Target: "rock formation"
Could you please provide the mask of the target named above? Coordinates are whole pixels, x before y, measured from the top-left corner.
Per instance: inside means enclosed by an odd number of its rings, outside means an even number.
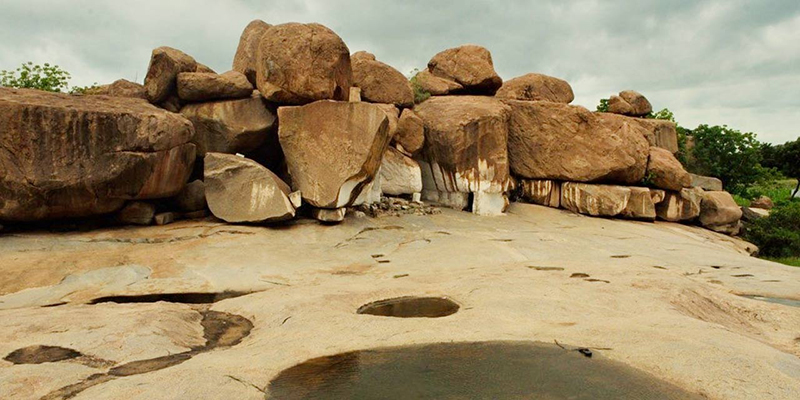
[[[303,104],[324,99],[347,100],[352,82],[352,74],[349,50],[340,37],[323,25],[314,24],[287,23],[273,26],[265,30],[261,38],[257,52],[256,69],[257,88],[266,99],[283,104]]]
[[[293,188],[300,191],[305,201],[317,208],[342,208],[352,204],[365,186],[376,176],[382,157],[390,142],[388,119],[385,112],[380,107],[371,104],[329,101],[319,101],[304,106],[282,107],[278,110],[280,144],[284,151]]]
[[[168,47],[160,47],[153,50],[144,85],[146,92],[147,99],[154,104],[159,104],[168,100],[171,95],[176,95],[178,74],[184,72],[195,72],[197,68],[197,64],[194,58],[176,49]]]
[[[245,28],[240,37],[240,40],[233,60],[232,69],[245,75],[250,83],[254,86],[256,85],[256,67],[257,53],[261,39],[264,33],[271,25],[261,20],[256,19],[250,22]]]
[[[574,100],[574,95],[571,87],[566,81],[556,78],[541,74],[529,73],[505,82],[495,95],[496,97],[505,99],[535,101],[545,101],[569,104]]]
[[[462,86],[466,92],[473,94],[480,94],[493,95],[502,85],[502,80],[495,72],[490,52],[481,46],[473,45],[465,45],[445,50],[435,55],[428,63],[428,69],[434,76],[455,82]]]
[[[416,161],[404,155],[399,151],[390,147],[383,156],[383,160],[380,169],[380,188],[383,193],[390,195],[402,195],[418,193],[422,192],[422,182],[420,166]]]
[[[692,180],[689,174],[671,152],[662,148],[654,147],[650,147],[650,155],[647,168],[647,173],[649,178],[654,185],[659,188],[678,191],[691,186]]]
[[[644,96],[637,92],[630,90],[619,92],[619,96],[612,95],[609,100],[608,107],[608,112],[618,114],[633,116],[644,116],[652,112],[652,107],[649,101]]]
[[[701,203],[699,219],[701,224],[705,227],[715,231],[732,234],[738,233],[739,227],[739,222],[742,216],[742,211],[728,192],[720,191],[711,191],[703,193]]]
[[[352,69],[353,85],[361,88],[361,96],[363,100],[368,102],[393,104],[399,107],[411,107],[414,103],[414,95],[413,90],[409,81],[404,75],[392,67],[379,61],[365,57],[352,60]]]
[[[631,190],[627,187],[612,185],[603,185],[566,182],[562,185],[561,194],[561,206],[567,209],[577,213],[595,216],[613,217],[619,215],[626,207],[631,196]]]
[[[195,146],[189,142],[194,132],[192,124],[181,116],[161,110],[139,99],[103,96],[73,96],[26,89],[0,89],[0,149],[0,172],[0,219],[22,221],[86,216],[117,211],[128,199],[151,199],[175,196],[186,183],[195,161]]]
[[[212,100],[233,99],[245,98],[251,95],[253,91],[253,87],[244,74],[236,71],[230,71],[223,74],[192,72],[183,72],[178,74],[177,81],[177,92],[180,99],[189,102],[200,102]]]
[[[393,139],[395,143],[401,146],[403,150],[413,155],[422,149],[425,141],[424,128],[424,124],[421,118],[411,109],[404,109],[401,114],[397,125],[397,129]]]
[[[243,222],[254,223],[280,221],[293,218],[295,214],[295,208],[289,198],[290,191],[289,186],[268,169],[253,161],[240,156],[218,153],[209,153],[205,155],[204,165],[205,193],[209,208],[216,217],[228,222],[237,223]]]

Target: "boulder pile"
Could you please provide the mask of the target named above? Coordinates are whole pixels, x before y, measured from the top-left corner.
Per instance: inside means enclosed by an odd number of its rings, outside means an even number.
[[[742,213],[717,179],[689,174],[675,157],[678,147],[675,123],[649,118],[653,107],[642,94],[628,89],[610,97],[606,114],[571,105],[575,93],[565,80],[532,72],[504,82],[495,71],[490,51],[478,45],[463,45],[439,52],[411,80],[367,51],[352,52],[337,34],[323,25],[292,23],[272,25],[255,19],[242,32],[230,71],[219,74],[179,50],[165,46],[153,50],[144,84],[120,80],[81,96],[0,88],[0,221],[32,221],[106,215],[123,224],[164,224],[181,218],[214,217],[232,223],[273,223],[306,215],[327,223],[342,222],[349,209],[374,215],[406,212],[431,213],[423,201],[483,215],[501,215],[513,199],[593,216],[696,223],[721,233],[737,234]]]

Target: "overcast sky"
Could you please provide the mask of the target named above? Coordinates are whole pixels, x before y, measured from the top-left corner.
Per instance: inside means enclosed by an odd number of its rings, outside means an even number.
[[[692,128],[701,123],[724,124],[745,131],[756,132],[761,141],[780,143],[800,136],[800,0],[709,1],[679,0],[582,1],[364,0],[144,0],[140,1],[60,0],[0,0],[0,69],[13,69],[25,61],[56,63],[72,74],[74,86],[109,82],[121,78],[142,82],[152,48],[165,45],[181,49],[219,72],[229,70],[241,31],[250,20],[261,19],[272,24],[288,22],[319,22],[338,32],[352,52],[365,49],[404,73],[424,67],[435,52],[469,42],[487,47],[492,53],[496,70],[505,80],[532,71],[563,78],[573,86],[577,103],[593,110],[600,99],[625,89],[636,89],[648,97],[655,109],[671,108],[681,125]]]

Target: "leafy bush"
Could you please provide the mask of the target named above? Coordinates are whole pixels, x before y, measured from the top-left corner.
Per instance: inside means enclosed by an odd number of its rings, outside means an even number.
[[[762,166],[774,168],[786,176],[797,179],[792,195],[796,195],[800,189],[800,138],[781,145],[776,145],[766,144],[761,147],[761,154],[763,159]]]
[[[778,258],[787,257],[800,257],[800,201],[790,201],[784,205],[772,209],[768,217],[754,221],[747,225],[745,232],[745,238],[759,247],[761,256]]]
[[[8,71],[4,70],[0,71],[0,86],[16,88],[28,88],[54,92],[60,92],[67,89],[69,80],[71,77],[69,73],[63,70],[57,65],[52,65],[48,63],[41,65],[36,65],[31,62],[23,64],[14,71]]]
[[[726,126],[711,126],[703,124],[699,126],[691,132],[694,141],[687,167],[689,171],[702,175],[714,176],[720,178],[729,192],[743,194],[747,187],[755,183],[776,176],[770,170],[761,166],[761,145],[756,139],[755,134],[748,132],[744,133]]]
[[[414,103],[418,104],[426,100],[431,97],[430,93],[423,89],[417,80],[417,75],[419,74],[419,70],[415,68],[415,69],[410,72],[410,76],[409,80],[412,86],[414,93]]]
[[[600,101],[596,109],[597,112],[608,112],[608,105],[609,99],[607,99],[603,98],[605,99],[600,99]]]
[[[72,88],[69,93],[72,94],[87,95],[92,94],[96,94],[95,92],[99,91],[100,90],[100,86],[95,82],[93,85],[89,86],[85,86],[81,87],[77,86],[72,87]]]

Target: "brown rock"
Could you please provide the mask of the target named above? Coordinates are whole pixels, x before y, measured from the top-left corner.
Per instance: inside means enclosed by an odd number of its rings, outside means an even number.
[[[466,207],[470,192],[475,198],[480,194],[493,194],[493,200],[482,199],[484,205],[494,204],[495,208],[482,209],[473,207],[473,212],[480,214],[496,214],[506,201],[504,193],[510,186],[507,151],[508,119],[510,108],[494,97],[470,96],[433,97],[418,105],[414,110],[424,122],[425,144],[420,165],[423,171],[424,198],[456,208]]]
[[[451,80],[435,76],[427,70],[422,70],[412,80],[419,86],[422,91],[427,92],[434,96],[445,95],[463,92],[464,87],[458,83]]]
[[[581,182],[608,182],[634,184],[639,183],[644,176],[648,157],[649,147],[641,127],[606,113],[592,113],[582,107],[548,102],[535,102],[511,100],[504,100],[511,108],[511,116],[509,124],[508,153],[512,172],[521,177],[529,179],[551,179]]]
[[[390,137],[394,136],[396,132],[398,127],[399,121],[400,110],[392,104],[388,104],[376,103],[375,105],[385,112],[388,119],[388,133]]]
[[[422,183],[421,172],[419,164],[411,158],[407,157],[394,148],[389,147],[383,157],[380,170],[380,188],[383,193],[394,196],[407,194],[420,193],[422,190]]]
[[[505,82],[495,95],[496,97],[505,99],[535,101],[545,101],[569,104],[574,100],[574,95],[571,87],[566,81],[553,77],[541,74],[529,73]]]
[[[422,120],[412,109],[404,109],[401,114],[397,125],[397,129],[393,139],[398,144],[406,151],[413,155],[423,148],[425,138],[424,133],[424,125]]]
[[[317,208],[339,208],[352,205],[364,187],[374,179],[390,140],[388,119],[385,112],[378,106],[367,103],[355,103],[328,101],[319,101],[304,106],[286,107],[279,108],[279,139],[285,155],[293,188],[300,191],[305,201]]]
[[[218,73],[211,68],[201,63],[197,62],[196,68],[194,72],[203,73],[208,73],[215,74]]]
[[[652,111],[652,107],[650,103],[644,96],[639,93],[635,91],[629,90],[619,92],[619,96],[629,104],[630,104],[633,109],[632,115],[637,116],[643,116],[648,114]]]
[[[171,197],[178,193],[187,181],[195,160],[195,148],[189,141],[194,131],[191,123],[182,116],[166,112],[138,99],[102,96],[74,96],[33,90],[0,88],[0,150],[0,197],[0,220],[27,221],[68,217],[77,217],[113,212],[122,207],[125,200]]]
[[[759,208],[741,207],[742,213],[742,220],[747,221],[752,221],[768,217],[771,211]]]
[[[269,109],[260,94],[256,93],[249,98],[192,104],[188,105],[181,110],[181,114],[190,120],[195,125],[195,134],[191,141],[197,145],[197,154],[201,156],[208,152],[233,153],[245,153],[254,150],[267,141],[270,134],[274,135],[274,131],[277,124],[276,117],[273,111]]]
[[[773,208],[774,204],[771,198],[763,195],[761,196],[755,200],[751,201],[750,206],[750,207],[755,208],[766,209],[768,210]]]
[[[620,97],[613,94],[609,99],[608,104],[608,112],[610,113],[624,115],[633,115],[634,111],[633,107],[626,101]]]
[[[645,136],[651,146],[659,147],[667,150],[674,154],[679,150],[678,146],[676,124],[672,121],[647,118],[633,118],[620,116],[617,118],[625,118],[630,123],[637,124],[643,128]]]
[[[312,218],[322,222],[329,223],[338,223],[344,220],[346,213],[347,209],[343,207],[335,209],[315,208],[311,208],[311,214]]]
[[[699,188],[685,188],[679,192],[671,191],[667,191],[664,200],[656,205],[656,211],[658,218],[668,221],[676,222],[681,221],[692,220],[700,215],[700,205],[703,198],[703,190]]]
[[[252,86],[256,86],[256,65],[257,53],[260,41],[264,33],[271,25],[261,20],[256,19],[250,22],[245,28],[240,37],[239,43],[233,60],[232,69],[245,75]]]
[[[433,75],[460,83],[468,93],[492,95],[502,86],[502,80],[497,74],[494,69],[491,54],[486,48],[475,45],[463,45],[458,47],[445,50],[435,55],[428,63],[428,69]]]
[[[318,24],[287,23],[270,27],[264,32],[259,47],[256,68],[258,89],[267,100],[283,104],[303,104],[322,99],[347,100],[352,80],[352,74],[349,50],[341,38],[325,26]]]
[[[410,82],[404,75],[392,67],[379,61],[363,58],[352,61],[352,71],[353,85],[361,88],[361,96],[363,100],[375,103],[386,103],[393,104],[399,107],[412,107],[414,104],[414,93]]]
[[[351,62],[354,62],[358,60],[376,60],[376,59],[375,55],[366,51],[359,51],[352,54],[351,55]]]
[[[122,224],[137,225],[150,225],[153,221],[155,213],[155,206],[152,204],[144,202],[134,201],[135,202],[130,202],[123,208],[119,211],[116,217],[117,221]]]
[[[665,191],[657,190],[661,193],[652,194],[650,189],[642,187],[629,187],[630,193],[630,197],[625,208],[620,215],[626,218],[647,220],[651,221],[656,219],[656,213],[655,204],[663,199],[665,195]]]
[[[692,180],[689,174],[671,152],[665,149],[654,147],[650,147],[650,155],[647,169],[647,173],[652,183],[657,187],[670,190],[678,191],[687,187],[691,187]]]
[[[188,102],[199,102],[212,100],[245,98],[250,96],[253,91],[253,87],[247,79],[244,74],[236,71],[230,71],[222,74],[189,72],[185,72],[178,74],[177,83],[177,91],[180,98]]]
[[[252,223],[280,221],[293,218],[295,214],[295,209],[288,197],[290,190],[288,186],[268,169],[249,159],[234,155],[218,153],[207,153],[204,162],[204,178],[206,186],[206,196],[209,208],[214,216],[230,223],[248,222]]]
[[[176,205],[184,212],[191,212],[205,209],[207,205],[205,195],[205,183],[201,180],[198,179],[188,183],[175,198]]]
[[[700,213],[700,223],[705,227],[717,231],[732,234],[739,232],[735,226],[742,217],[742,211],[728,192],[722,191],[710,191],[703,194]]]
[[[623,212],[626,208],[631,195],[631,189],[626,187],[611,185],[602,185],[571,182],[563,182],[561,190],[561,206],[564,208],[580,214],[609,217],[616,216]]]
[[[170,224],[174,222],[179,219],[179,215],[174,212],[164,212],[154,215],[153,221],[156,225],[160,226]]]
[[[168,47],[160,47],[153,50],[149,66],[144,85],[146,92],[147,99],[154,104],[159,104],[167,100],[170,95],[176,93],[178,74],[182,72],[195,72],[197,64],[194,58],[176,49]]]
[[[127,97],[132,98],[147,99],[146,93],[143,85],[123,79],[120,79],[110,84],[102,86],[96,90],[87,94],[98,95],[105,95],[117,97]]]
[[[692,187],[698,187],[703,189],[707,191],[719,191],[723,190],[723,185],[721,180],[717,178],[699,175],[694,174],[690,174],[692,181]]]
[[[535,204],[543,205],[555,208],[560,207],[561,189],[561,183],[556,181],[550,180],[522,179],[520,181],[521,190],[523,199]]]

